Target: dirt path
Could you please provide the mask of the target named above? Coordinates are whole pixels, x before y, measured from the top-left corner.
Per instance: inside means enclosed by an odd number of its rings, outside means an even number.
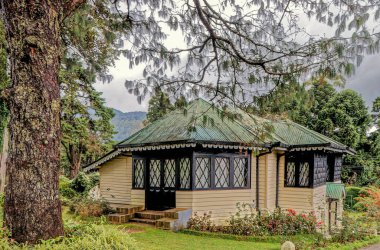
[[[377,243],[377,244],[365,247],[360,249],[361,250],[380,250],[380,243]]]

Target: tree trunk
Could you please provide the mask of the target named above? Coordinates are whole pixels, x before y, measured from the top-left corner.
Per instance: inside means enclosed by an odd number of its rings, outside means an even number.
[[[69,145],[69,150],[70,158],[69,156],[70,164],[70,178],[73,179],[77,176],[80,170],[81,164],[81,155],[79,151],[75,146],[71,145]]]
[[[9,141],[8,132],[7,128],[4,128],[3,145],[2,152],[1,150],[0,157],[0,193],[3,193],[4,191],[5,186],[6,182],[6,163],[8,152],[8,145]]]
[[[4,93],[10,113],[9,131],[10,135],[9,152],[7,162],[7,185],[5,189],[5,198],[4,215],[5,225],[16,241],[34,243],[41,239],[46,239],[58,236],[64,235],[58,187],[58,183],[60,163],[60,91],[58,83],[58,75],[60,64],[61,45],[60,34],[60,24],[62,20],[62,2],[55,0],[2,0],[10,61],[11,85]]]

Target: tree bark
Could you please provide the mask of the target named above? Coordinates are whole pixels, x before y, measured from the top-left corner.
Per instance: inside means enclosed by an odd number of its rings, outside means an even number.
[[[8,147],[9,139],[8,132],[7,128],[5,128],[3,134],[3,146],[2,150],[0,154],[0,193],[4,193],[4,189],[6,184],[6,163],[8,152]]]
[[[60,140],[61,136],[60,121],[60,91],[58,81],[61,51],[60,26],[63,10],[61,1],[55,0],[2,0],[10,61],[11,85],[5,92],[4,96],[7,102],[10,113],[9,131],[10,135],[9,152],[7,162],[7,185],[5,189],[5,198],[4,215],[5,225],[16,241],[34,243],[41,239],[48,239],[64,234],[58,188],[60,161]]]
[[[81,164],[81,154],[77,148],[73,145],[69,145],[69,150],[70,158],[69,156],[70,166],[70,178],[73,179],[77,176],[80,170]]]

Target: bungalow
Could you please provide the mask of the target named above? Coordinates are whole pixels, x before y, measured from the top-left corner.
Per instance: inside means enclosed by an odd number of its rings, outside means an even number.
[[[170,216],[170,223],[180,220],[176,226],[185,226],[187,220],[191,214],[211,213],[211,218],[217,223],[221,223],[237,212],[237,204],[248,204],[254,211],[263,210],[272,211],[277,208],[293,209],[299,212],[315,212],[318,218],[331,228],[338,225],[343,209],[344,188],[340,179],[343,155],[355,153],[349,147],[291,121],[269,120],[250,115],[237,109],[232,110],[238,114],[233,118],[203,99],[195,99],[184,109],[175,110],[147,126],[115,146],[113,150],[88,166],[86,170],[100,170],[100,192],[102,197],[118,209],[118,213],[109,217],[120,222],[131,220],[159,224],[158,220],[165,221]]]

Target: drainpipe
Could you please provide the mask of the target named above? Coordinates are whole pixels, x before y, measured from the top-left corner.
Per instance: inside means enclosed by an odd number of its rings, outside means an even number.
[[[279,172],[280,158],[286,154],[284,153],[282,154],[277,154],[276,171],[276,208],[280,207],[279,206]]]
[[[256,157],[256,210],[259,211],[259,160],[260,156],[264,156],[264,155],[272,153],[272,148],[269,148],[269,151],[259,154]]]

